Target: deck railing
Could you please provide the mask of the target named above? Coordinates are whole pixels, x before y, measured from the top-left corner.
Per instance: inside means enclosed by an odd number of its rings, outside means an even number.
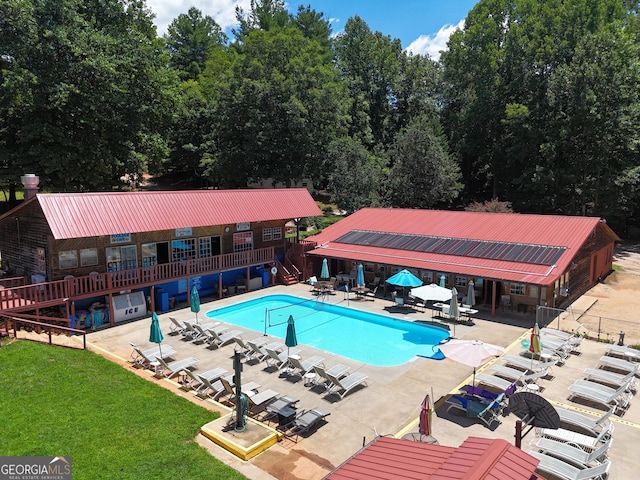
[[[55,281],[0,289],[0,310],[23,310],[27,307],[34,308],[60,304],[68,299],[73,300],[103,295],[110,291],[134,289],[188,277],[219,273],[230,270],[273,262],[275,258],[274,247],[265,248],[183,261],[112,272],[101,273]]]

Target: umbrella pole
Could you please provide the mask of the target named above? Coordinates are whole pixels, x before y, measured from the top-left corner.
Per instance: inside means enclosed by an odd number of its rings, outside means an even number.
[[[162,358],[161,342],[157,345],[159,345],[159,350],[160,358]]]

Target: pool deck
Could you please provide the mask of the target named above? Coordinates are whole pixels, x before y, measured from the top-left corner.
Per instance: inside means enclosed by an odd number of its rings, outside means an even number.
[[[299,399],[298,409],[318,408],[330,413],[325,424],[296,443],[287,438],[248,461],[243,461],[201,437],[197,440],[217,458],[252,479],[320,479],[355,453],[378,435],[400,436],[416,431],[420,405],[426,393],[433,393],[437,411],[433,417],[432,434],[441,445],[458,446],[469,436],[500,438],[514,442],[516,417],[512,414],[503,417],[501,423],[488,428],[482,423],[457,415],[454,408],[447,414],[441,404],[449,394],[457,392],[460,386],[471,382],[472,369],[449,359],[439,361],[418,357],[403,365],[391,367],[375,367],[299,344],[303,359],[312,355],[322,355],[326,367],[341,363],[368,375],[367,386],[354,389],[341,400],[335,395],[328,396],[317,388],[307,388],[299,377],[284,378],[263,362],[258,364],[244,364],[243,382],[254,381],[281,394]],[[115,360],[148,379],[174,391],[193,402],[224,413],[230,411],[213,402],[200,400],[191,393],[179,389],[174,381],[155,378],[151,373],[134,368],[128,361],[131,351],[130,342],[147,349],[155,345],[148,343],[149,322],[141,320],[91,333],[87,338],[90,348]],[[472,326],[459,324],[455,326],[455,338],[476,339],[506,347],[507,353],[518,354],[521,350],[520,339],[527,337],[536,317],[532,314],[499,311],[492,320],[489,311],[481,306]],[[542,396],[555,405],[597,415],[603,412],[596,407],[569,401],[567,388],[575,379],[582,378],[584,368],[597,368],[599,357],[605,353],[605,344],[584,340],[578,354],[572,354],[562,366],[552,367],[552,379],[541,380]],[[632,453],[640,442],[640,400],[634,398],[623,417],[615,417],[614,441],[609,453],[612,464],[610,478],[619,479],[636,478]],[[200,360],[196,374],[219,366],[233,372],[232,358],[235,342],[218,349],[183,340],[180,335],[169,335],[170,315],[180,320],[194,319],[194,315],[187,307],[160,315],[161,327],[165,336],[164,344],[172,345],[178,353],[175,358],[195,357]],[[432,311],[399,310],[390,299],[377,298],[373,301],[346,299],[342,291],[325,297],[325,301],[402,319],[451,326],[432,317]],[[315,299],[307,284],[290,286],[276,286],[219,300],[202,299],[201,324],[206,311],[261,296],[281,293]],[[233,325],[234,329],[242,330],[244,339],[249,340],[262,335]],[[529,450],[529,443],[536,440],[532,430],[522,441],[522,450]],[[491,362],[477,371],[489,370]]]

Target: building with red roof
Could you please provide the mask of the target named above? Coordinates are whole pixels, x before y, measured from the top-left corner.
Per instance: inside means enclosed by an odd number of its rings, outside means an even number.
[[[359,262],[363,264],[367,281],[379,277],[382,281],[405,267],[426,283],[438,283],[448,288],[455,287],[461,292],[466,292],[469,281],[473,281],[477,300],[495,306],[504,303],[524,309],[537,305],[560,306],[567,304],[611,272],[615,242],[620,240],[601,218],[593,217],[402,209],[365,208],[330,226],[317,235],[308,238],[314,248],[306,252],[314,273],[319,273],[322,259],[330,259],[331,272],[349,274]]]

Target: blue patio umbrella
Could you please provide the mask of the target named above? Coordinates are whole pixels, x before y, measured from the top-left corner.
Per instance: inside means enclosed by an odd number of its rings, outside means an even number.
[[[405,287],[416,287],[421,286],[423,282],[417,277],[409,271],[404,269],[392,276],[385,281],[390,284]]]
[[[359,263],[357,273],[357,282],[356,282],[358,286],[363,286],[365,285],[364,272],[363,265]]]
[[[196,324],[199,324],[198,317],[198,313],[200,310],[200,300],[198,292],[195,286],[194,286],[191,293],[190,306],[191,311],[195,313],[196,318]]]
[[[160,356],[162,356],[161,349],[161,343],[164,339],[160,326],[158,317],[155,311],[152,314],[152,320],[150,328],[150,334],[149,341],[153,343],[158,343],[159,347]]]
[[[323,260],[322,267],[320,277],[322,279],[329,279],[330,277],[329,273],[328,262],[326,258],[324,259]]]
[[[289,315],[286,333],[285,344],[288,348],[287,354],[289,353],[289,349],[296,346],[298,344],[296,335],[294,317],[291,315]]]

